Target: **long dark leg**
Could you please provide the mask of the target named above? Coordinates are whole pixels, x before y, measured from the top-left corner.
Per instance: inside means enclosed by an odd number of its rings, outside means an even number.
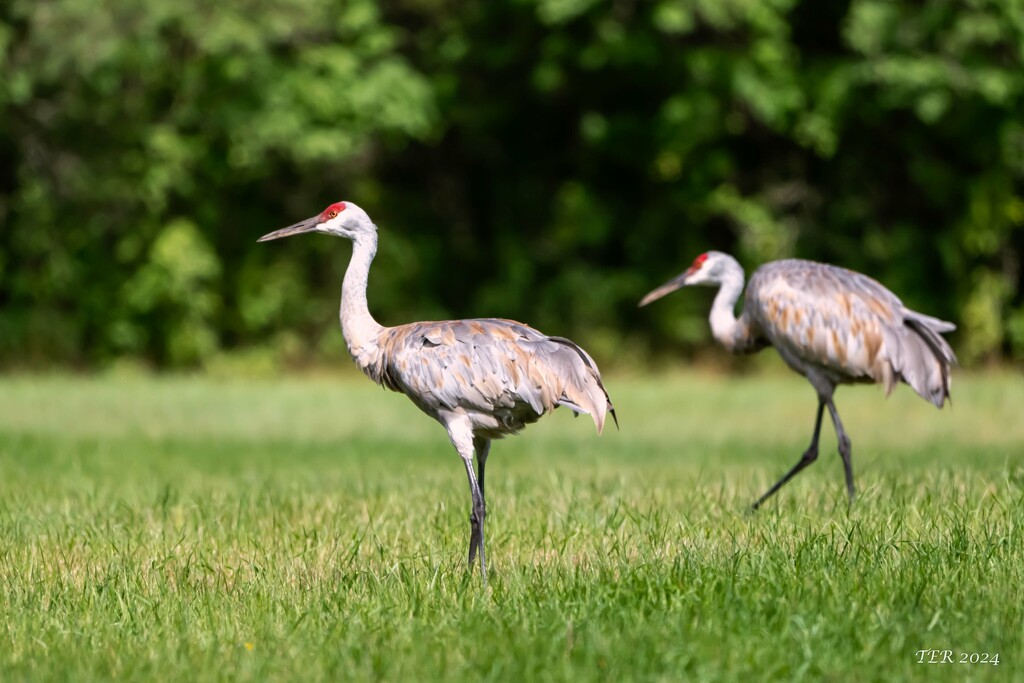
[[[818,456],[818,446],[825,402],[819,399],[818,409],[816,414],[815,425],[811,444],[793,468],[789,471],[752,505],[752,510],[757,510],[762,504],[766,500],[776,493],[779,489],[803,469],[816,460]],[[834,419],[838,418],[833,411]],[[834,411],[834,407],[829,409]]]
[[[469,552],[469,564],[472,566],[478,548],[481,555],[481,568],[486,585],[486,571],[484,553],[484,521],[486,514],[485,479],[485,466],[491,443],[490,439],[474,436],[473,445],[477,460],[478,472],[477,482],[482,503],[478,510],[475,503],[470,519],[471,525],[471,534]]]
[[[843,462],[849,499],[849,501],[852,505],[856,495],[851,458],[852,447],[851,442],[844,429],[837,410],[834,405],[833,401],[829,399],[827,404],[835,429],[837,435],[839,452]]]
[[[483,466],[486,458],[489,441],[477,439],[474,435],[471,421],[466,415],[443,413],[441,417],[446,427],[453,445],[464,463],[468,479],[472,501],[470,520],[471,529],[468,556],[471,571],[478,550],[480,557],[480,568],[484,586],[487,584],[486,560],[484,546],[484,524],[486,509],[483,494]],[[481,475],[479,482],[473,468],[473,459],[474,449],[480,459]]]
[[[471,568],[475,558],[479,548],[481,575],[485,586],[487,582],[487,575],[485,553],[484,524],[486,508],[482,491],[474,472],[471,457],[464,457],[464,462],[469,482],[472,499],[472,508],[470,517],[471,531],[469,550],[469,563]]]

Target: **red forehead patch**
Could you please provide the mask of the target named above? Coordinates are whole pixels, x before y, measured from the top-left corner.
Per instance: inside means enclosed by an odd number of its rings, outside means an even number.
[[[346,206],[344,202],[337,202],[328,206],[320,215],[321,221],[325,221],[335,217],[345,210]]]
[[[697,269],[701,267],[708,257],[708,253],[703,253],[696,257],[692,265],[692,268]]]

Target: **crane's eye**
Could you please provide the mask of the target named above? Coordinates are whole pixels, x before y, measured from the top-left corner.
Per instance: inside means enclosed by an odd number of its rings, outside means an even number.
[[[331,219],[335,218],[338,214],[338,210],[331,210],[328,215]]]

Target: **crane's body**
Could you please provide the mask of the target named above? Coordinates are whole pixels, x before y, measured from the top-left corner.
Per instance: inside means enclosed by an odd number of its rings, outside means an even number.
[[[767,263],[754,272],[747,287],[743,315],[753,322],[758,337],[772,345],[791,368],[806,376],[816,387],[852,383],[881,383],[889,394],[899,380],[907,383],[923,398],[941,408],[949,395],[949,366],[955,359],[947,344],[938,333],[954,330],[953,325],[907,309],[893,293],[871,278],[851,270],[809,261],[791,259]]]
[[[828,408],[836,430],[851,500],[855,494],[849,442],[832,399],[836,386],[849,383],[882,383],[888,394],[900,380],[908,384],[921,396],[941,409],[949,396],[950,368],[957,359],[941,334],[956,329],[953,324],[907,309],[891,291],[867,276],[844,268],[805,260],[789,259],[766,263],[754,272],[747,287],[741,315],[737,319],[734,309],[745,284],[742,267],[732,257],[719,251],[700,255],[686,272],[652,291],[641,302],[642,306],[682,287],[692,285],[718,286],[709,320],[716,340],[733,353],[750,353],[772,345],[791,368],[809,379],[820,400],[811,445],[797,464],[753,505],[755,509],[816,457],[823,410]]]
[[[599,434],[603,430],[606,413],[615,414],[595,362],[582,348],[565,338],[548,336],[526,325],[506,319],[480,319],[422,322],[392,327],[381,326],[370,314],[366,297],[369,269],[377,249],[377,229],[364,211],[350,202],[337,202],[317,216],[259,238],[263,241],[314,231],[343,236],[353,241],[352,256],[344,278],[339,316],[346,345],[355,363],[369,378],[388,389],[405,394],[418,407],[443,425],[465,465],[473,499],[469,556],[471,565],[479,550],[481,573],[486,582],[486,564],[484,548],[484,473],[491,440],[515,433],[560,405],[591,416]],[[479,478],[471,464],[476,453]]]
[[[505,319],[472,319],[418,323],[382,329],[378,343],[380,352],[375,361],[361,367],[370,378],[389,389],[406,394],[423,411],[437,419],[451,411],[469,417],[474,435],[492,439],[515,433],[558,406],[567,406],[575,412],[591,414],[599,433],[603,428],[608,399],[601,384],[595,363],[580,347],[567,339],[547,336],[524,324]]]

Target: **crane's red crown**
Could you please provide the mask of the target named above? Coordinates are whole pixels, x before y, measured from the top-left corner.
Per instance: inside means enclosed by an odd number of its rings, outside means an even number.
[[[702,267],[704,263],[708,258],[708,253],[705,252],[696,257],[688,270],[688,272],[692,273],[698,271]]]
[[[320,222],[325,222],[336,217],[339,214],[345,210],[346,206],[344,202],[337,202],[328,206],[320,215]]]

